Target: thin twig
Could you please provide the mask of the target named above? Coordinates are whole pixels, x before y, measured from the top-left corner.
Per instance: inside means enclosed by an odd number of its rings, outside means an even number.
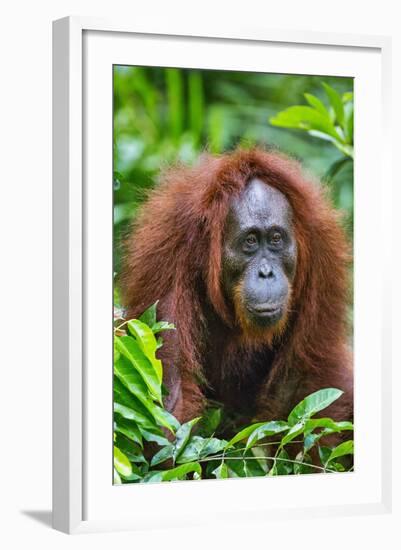
[[[229,457],[225,456],[226,460],[267,460],[287,462],[297,464],[304,465],[321,470],[326,472],[339,473],[335,470],[325,468],[312,464],[307,463],[300,461],[283,458],[275,457],[269,457],[267,456],[263,458],[257,457]],[[204,462],[209,461],[218,460],[222,458],[220,455],[215,457],[210,457],[204,458],[199,460],[199,462]]]

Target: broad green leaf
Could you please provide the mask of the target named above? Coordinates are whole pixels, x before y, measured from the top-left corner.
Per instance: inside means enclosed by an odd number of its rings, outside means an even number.
[[[341,97],[336,90],[323,81],[321,86],[323,86],[336,116],[338,122],[342,127],[344,123],[344,109],[343,102]]]
[[[201,456],[201,452],[207,441],[205,438],[198,436],[192,436],[190,438],[177,459],[177,463],[181,463],[198,461]]]
[[[142,323],[146,324],[147,326],[151,328],[156,322],[156,313],[158,302],[157,300],[156,302],[143,312],[139,319]]]
[[[117,377],[114,377],[113,390],[115,405],[122,405],[124,413],[119,413],[125,418],[136,421],[138,423],[149,429],[155,426],[155,420],[141,402],[132,394],[129,391],[121,382]],[[119,412],[118,407],[115,408],[115,412]]]
[[[129,330],[135,337],[137,343],[150,362],[154,369],[158,378],[159,384],[162,382],[162,365],[160,360],[156,358],[157,342],[151,328],[139,320],[130,320],[127,324]]]
[[[120,475],[127,476],[132,475],[132,469],[130,461],[127,457],[118,447],[114,446],[114,466],[117,471]]]
[[[343,102],[345,103],[353,101],[353,96],[354,96],[353,92],[345,92],[342,97]]]
[[[129,481],[129,482],[142,480],[143,477],[143,473],[141,471],[139,467],[131,462],[132,473],[128,476],[122,475],[124,481]]]
[[[161,321],[154,324],[151,326],[153,333],[156,334],[162,331],[167,330],[174,330],[175,328],[174,324],[169,323],[165,321]]]
[[[319,457],[321,462],[323,466],[326,464],[331,453],[331,449],[328,447],[319,445],[318,447]]]
[[[333,460],[342,456],[352,454],[354,453],[354,444],[353,440],[349,440],[342,443],[333,449],[332,449],[330,454],[327,460],[326,464],[330,463]]]
[[[114,429],[127,437],[139,445],[143,448],[142,436],[140,431],[136,423],[118,415],[116,415],[116,419]]]
[[[152,467],[164,462],[169,459],[173,457],[174,448],[174,444],[169,444],[156,453],[151,460],[151,465]]]
[[[305,435],[304,440],[304,452],[306,452],[310,450],[321,437],[323,435],[320,433],[309,433]]]
[[[308,134],[331,142],[345,155],[351,157],[353,160],[354,153],[353,146],[345,143],[326,134],[319,131],[313,130],[308,130]]]
[[[144,481],[147,482],[152,482],[171,481],[185,478],[187,474],[195,472],[201,477],[201,467],[199,463],[186,463],[169,470],[164,471],[160,471],[150,472],[145,476]]]
[[[131,475],[127,476],[122,476],[124,480],[129,482],[142,480],[143,476],[141,475],[135,474],[137,473],[132,473]]]
[[[217,454],[225,447],[226,441],[215,438],[205,438],[198,436],[192,436],[189,440],[185,447],[177,459],[177,463],[192,462],[211,455]]]
[[[309,395],[294,407],[294,408],[290,413],[288,417],[288,423],[292,426],[299,422],[301,420],[306,420],[308,419],[321,410],[327,407],[336,400],[343,394],[343,391],[335,388],[328,388],[326,389],[319,390]]]
[[[224,449],[227,443],[227,441],[222,439],[221,440],[217,438],[210,438],[205,440],[205,443],[201,450],[201,458],[212,455],[218,453]]]
[[[161,379],[155,369],[153,364],[149,359],[147,355],[144,355],[144,345],[140,345],[135,339],[130,336],[115,337],[115,344],[118,350],[128,359],[129,359],[134,368],[139,372],[151,393],[152,397],[162,404],[161,389]],[[154,350],[156,350],[156,341],[150,329],[141,322],[141,327],[146,327],[146,330],[150,332],[154,341]],[[128,325],[132,324],[135,321],[129,321]]]
[[[180,424],[174,416],[165,409],[156,405],[152,413],[154,417],[158,424],[168,429],[174,433],[180,428]]]
[[[212,473],[216,478],[217,479],[225,479],[229,477],[228,467],[227,466],[225,462],[222,462]]]
[[[213,434],[220,423],[221,419],[221,408],[208,408],[204,413],[201,420],[201,433],[205,436],[209,436]]]
[[[315,419],[310,419],[306,421],[305,428],[305,433],[309,433],[315,429],[320,428],[324,428],[333,432],[339,432],[349,430],[353,430],[354,428],[352,423],[347,421],[336,422],[330,418],[319,418]]]
[[[123,435],[117,432],[117,437],[115,442],[115,446],[119,448],[130,461],[132,463],[142,463],[146,465],[147,461],[143,453],[143,449],[137,444]]]
[[[142,436],[146,441],[151,442],[157,443],[158,445],[163,446],[167,445],[169,442],[161,430],[156,426],[152,427],[152,429],[146,429],[142,427],[144,426],[139,426],[140,431]]]
[[[162,426],[174,433],[179,427],[179,422],[168,411],[161,407],[154,405],[148,409],[145,409],[143,405],[133,394],[125,395],[121,392],[117,394],[115,390],[114,394],[115,396],[114,411],[129,420],[133,420],[142,428],[153,430],[157,425]],[[148,417],[151,411],[152,418]],[[125,404],[121,404],[122,400]]]
[[[282,439],[280,443],[281,448],[288,443],[294,439],[300,434],[303,432],[305,424],[303,420],[292,426],[290,430],[288,432]]]
[[[136,368],[134,368],[130,360],[126,357],[121,355],[114,363],[114,373],[127,388],[134,395],[148,408],[153,405],[153,403],[150,398],[150,394],[149,389],[142,376]]]
[[[325,116],[329,117],[329,114],[325,106],[321,100],[317,97],[313,95],[308,93],[304,93],[304,97],[305,97],[309,104],[322,114]]]
[[[330,464],[330,468],[333,469],[333,467],[336,471],[340,472],[344,472],[345,470],[345,468],[341,463],[337,462],[331,462]]]
[[[248,426],[236,434],[226,445],[226,449],[231,447],[236,443],[243,440],[244,439],[248,438],[256,429],[265,424],[264,422],[259,422],[261,423],[256,423],[249,426]]]
[[[117,402],[114,402],[114,412],[117,413],[126,419],[134,421],[138,424],[146,428],[152,428],[154,423],[147,418],[134,409],[128,407]]]
[[[270,118],[270,122],[272,125],[289,128],[296,128],[304,130],[316,130],[328,135],[341,142],[341,137],[338,133],[330,118],[313,108],[308,106],[292,106],[280,112],[275,116]]]
[[[176,439],[174,453],[173,457],[175,462],[180,454],[184,449],[185,446],[189,439],[192,428],[200,419],[200,417],[197,417],[188,422],[181,425],[178,429],[176,433]]]
[[[247,441],[246,448],[247,450],[254,445],[259,440],[273,435],[284,431],[289,429],[289,425],[285,422],[281,421],[271,421],[263,424],[253,431],[249,437]]]

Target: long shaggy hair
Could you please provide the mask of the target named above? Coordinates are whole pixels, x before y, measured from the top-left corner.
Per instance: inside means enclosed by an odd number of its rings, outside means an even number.
[[[223,336],[233,363],[240,346],[249,363],[236,369],[252,369],[252,344],[241,338],[241,322],[235,308],[223,297],[221,281],[222,247],[225,222],[232,198],[240,193],[250,179],[256,177],[283,193],[292,207],[294,230],[298,248],[296,274],[292,287],[288,318],[274,342],[275,351],[268,379],[255,397],[265,419],[286,411],[300,395],[294,390],[292,399],[286,389],[302,386],[301,398],[315,389],[331,386],[343,388],[348,394],[337,413],[349,417],[352,406],[352,383],[351,362],[347,349],[347,328],[346,311],[349,286],[347,264],[349,260],[349,250],[336,213],[319,185],[304,176],[298,163],[278,153],[255,148],[251,150],[241,150],[215,157],[204,155],[194,167],[178,166],[164,174],[159,184],[150,194],[136,218],[126,246],[124,267],[120,282],[128,317],[136,317],[155,301],[160,300],[160,317],[175,323],[177,330],[170,350],[167,340],[164,359],[167,370],[170,361],[178,365],[183,382],[198,395],[182,405],[183,409],[193,413],[195,405],[202,402],[202,394],[197,381],[207,378],[205,360],[208,352]],[[213,328],[210,323],[210,311],[214,314]]]

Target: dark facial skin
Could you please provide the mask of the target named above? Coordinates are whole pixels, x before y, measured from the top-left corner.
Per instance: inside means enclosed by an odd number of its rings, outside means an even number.
[[[260,327],[273,327],[285,314],[289,299],[289,290],[295,274],[297,249],[292,223],[292,210],[285,196],[280,192],[257,178],[253,178],[238,197],[233,198],[226,222],[223,245],[223,289],[229,301],[234,302],[234,289],[242,288],[240,298],[242,310],[250,322]]]

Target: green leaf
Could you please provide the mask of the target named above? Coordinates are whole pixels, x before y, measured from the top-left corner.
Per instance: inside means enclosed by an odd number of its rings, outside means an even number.
[[[329,117],[329,114],[325,106],[321,100],[317,97],[313,95],[308,93],[304,93],[304,96],[310,105],[313,107],[323,115]]]
[[[246,450],[253,446],[259,440],[273,435],[284,431],[289,429],[289,425],[285,422],[281,421],[271,421],[263,424],[253,431],[249,437],[246,446]]]
[[[127,457],[118,447],[114,446],[114,466],[118,473],[124,476],[128,476],[132,474],[132,469],[130,461]]]
[[[226,441],[215,438],[205,438],[198,436],[192,436],[187,443],[177,459],[177,463],[192,462],[208,456],[216,454],[222,450],[226,446]]]
[[[345,468],[341,463],[337,462],[331,462],[330,464],[330,468],[334,468],[335,470],[339,472],[344,472],[345,470]]]
[[[326,134],[339,141],[341,141],[341,137],[338,133],[330,118],[313,108],[308,106],[292,106],[280,112],[274,117],[269,118],[272,125],[289,128],[296,128],[308,131],[309,130],[315,130]]]
[[[327,460],[326,465],[336,458],[338,458],[345,455],[353,454],[354,452],[354,444],[353,440],[349,440],[342,443],[333,449],[332,449],[330,454]]]
[[[221,421],[221,415],[222,413],[221,408],[207,408],[202,417],[201,422],[200,430],[203,436],[209,436],[213,434],[217,428]]]
[[[336,400],[343,394],[343,391],[335,388],[329,388],[325,389],[319,390],[309,395],[294,407],[294,408],[290,413],[288,417],[288,423],[292,426],[299,422],[301,420],[306,420],[321,410],[327,407]]]
[[[321,446],[319,445],[318,447],[319,457],[323,466],[327,463],[328,460],[331,453],[331,448],[325,446]]]
[[[143,438],[144,439],[148,442],[152,442],[156,443],[161,446],[164,446],[170,443],[168,440],[160,429],[155,426],[150,429],[144,429],[143,426],[139,426],[140,431]]]
[[[135,421],[136,423],[148,428],[152,428],[153,424],[149,419],[134,409],[128,407],[117,402],[114,402],[114,412],[117,413],[126,419]]]
[[[157,342],[151,328],[139,320],[130,320],[127,324],[129,330],[135,337],[140,348],[151,363],[155,371],[160,385],[162,381],[162,365],[160,360],[156,358]]]
[[[131,463],[142,463],[146,465],[147,461],[143,453],[143,449],[137,444],[120,433],[117,432],[116,435],[115,446],[119,448],[127,457]]]
[[[205,440],[205,443],[201,450],[200,457],[203,458],[218,453],[224,449],[227,443],[227,441],[223,439],[213,438],[209,438]]]
[[[177,463],[181,463],[198,461],[201,456],[201,452],[207,441],[205,438],[198,436],[192,436],[188,441],[177,459]]]
[[[164,462],[169,459],[173,457],[174,450],[174,446],[173,444],[169,444],[164,447],[159,451],[155,454],[151,460],[151,465],[152,467]]]
[[[225,462],[222,462],[217,468],[212,471],[212,473],[215,477],[217,479],[225,479],[229,477],[228,467],[227,466]]]
[[[130,392],[136,396],[147,408],[154,406],[149,394],[149,389],[138,369],[134,368],[131,361],[121,354],[114,364],[114,373]]]
[[[353,159],[354,152],[353,151],[353,146],[345,143],[341,141],[338,140],[340,139],[335,139],[328,135],[324,133],[314,130],[310,130],[309,129],[308,134],[318,138],[327,140],[334,144],[343,154],[348,156],[352,158]]]
[[[175,325],[167,322],[165,321],[160,321],[152,325],[152,330],[154,334],[156,334],[162,331],[167,330],[173,330],[175,329]]]
[[[249,437],[256,429],[265,424],[264,422],[259,422],[261,423],[256,423],[249,426],[248,426],[239,432],[227,443],[225,448],[227,449],[231,447],[236,443],[244,439]]]
[[[157,300],[156,302],[143,312],[139,319],[142,323],[146,324],[147,326],[151,328],[156,322],[156,313],[158,302]]]
[[[333,109],[337,120],[342,127],[344,123],[344,107],[343,102],[341,97],[336,90],[323,81],[321,86],[323,86]]]
[[[141,345],[133,338],[129,336],[122,336],[120,337],[115,337],[115,344],[120,353],[130,360],[130,361],[133,366],[141,375],[151,393],[152,397],[162,404],[161,389],[161,379],[155,369],[153,364],[150,362],[148,357],[144,355],[144,350],[145,344]],[[146,327],[146,330],[150,332],[154,341],[154,350],[156,350],[156,341],[150,329],[141,322],[142,327]],[[135,321],[128,321],[128,327],[129,325]]]
[[[143,448],[142,436],[140,431],[137,425],[132,421],[126,419],[125,417],[117,416],[115,423],[114,429],[127,437],[139,445]]]
[[[297,437],[297,436],[303,432],[305,425],[305,424],[303,420],[292,426],[290,430],[288,432],[282,439],[280,443],[280,448],[281,448],[288,443]]]
[[[179,429],[180,425],[177,419],[170,413],[165,409],[156,405],[152,413],[158,424],[168,429],[175,434],[175,431]]]
[[[316,419],[310,419],[306,421],[305,428],[305,433],[309,433],[315,429],[319,428],[323,428],[328,429],[326,433],[333,432],[338,432],[350,430],[354,429],[353,423],[346,421],[337,422],[329,418],[318,418]]]
[[[114,397],[114,410],[129,420],[133,420],[148,429],[155,426],[154,418],[151,417],[149,412],[137,398],[132,394],[129,391],[121,382],[117,377],[114,377],[113,391]]]
[[[308,433],[304,438],[304,452],[306,452],[310,450],[321,437],[323,435],[320,433]]]
[[[187,474],[194,472],[201,476],[201,467],[199,463],[193,462],[195,463],[189,463],[183,464],[172,469],[164,471],[160,471],[150,472],[144,478],[144,482],[153,482],[170,481],[182,479],[186,478]]]
[[[192,428],[200,419],[200,417],[197,417],[188,422],[181,425],[178,429],[176,433],[176,439],[174,453],[173,457],[174,461],[178,458],[180,454],[184,449],[185,446],[189,439]]]
[[[157,428],[157,425],[162,426],[173,432],[179,428],[179,423],[173,415],[163,408],[151,403],[147,410],[144,406],[134,395],[129,393],[127,389],[123,386],[121,388],[121,383],[117,377],[114,383],[114,411],[129,420],[133,420],[141,427],[151,430]],[[152,418],[148,417],[151,412]]]

